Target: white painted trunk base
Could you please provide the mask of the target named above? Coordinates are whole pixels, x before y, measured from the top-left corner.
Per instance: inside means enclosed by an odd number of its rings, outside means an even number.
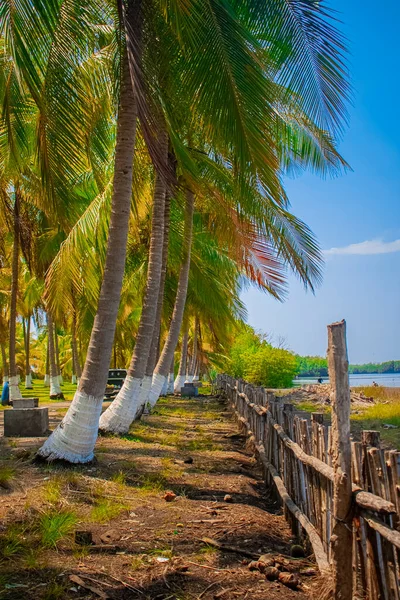
[[[186,380],[186,375],[178,375],[175,380],[174,385],[174,393],[180,393],[183,386]]]
[[[25,388],[27,389],[31,389],[33,388],[32,384],[31,377],[30,375],[26,375],[25,378]]]
[[[161,394],[164,385],[167,380],[165,376],[156,373],[153,377],[152,387],[151,388],[148,399],[151,408],[153,408],[157,402]]]
[[[3,375],[3,384],[9,381],[9,377],[5,375],[4,377]]]
[[[114,433],[127,433],[131,424],[135,417],[138,407],[139,393],[142,379],[130,377],[128,374],[121,389],[115,399],[101,416],[99,426],[101,430]]]
[[[91,461],[94,457],[93,451],[97,439],[99,418],[101,413],[103,397],[97,398],[77,391],[65,417],[39,450],[38,455],[49,460],[61,459],[74,463],[86,463]]]
[[[142,415],[148,401],[149,394],[152,384],[152,376],[145,375],[141,382],[141,386],[139,392],[138,400],[137,405],[137,410],[134,418],[139,420]]]
[[[9,378],[9,401],[13,401],[15,399],[19,399],[23,397],[19,388],[19,376],[13,376]]]
[[[78,383],[77,382],[77,378],[75,374],[73,374],[71,379],[71,383],[74,384]]]
[[[198,375],[194,375],[192,380],[193,382],[198,381],[199,381],[199,377]]]
[[[59,376],[54,376],[56,377],[50,377],[50,397],[62,394],[62,392],[59,381]]]
[[[166,396],[168,392],[168,386],[169,382],[168,377],[165,377],[164,379],[164,383],[161,392],[160,396]]]
[[[59,384],[60,386],[63,385],[64,381],[63,383],[63,378],[61,374],[58,376],[59,380]]]
[[[193,380],[193,375],[191,375],[187,374],[185,380],[185,382],[191,383]]]
[[[47,374],[45,374],[44,381],[44,385],[45,387],[49,387],[50,385],[50,376]]]
[[[174,392],[174,372],[172,372],[169,374],[168,381],[167,394],[173,394]]]

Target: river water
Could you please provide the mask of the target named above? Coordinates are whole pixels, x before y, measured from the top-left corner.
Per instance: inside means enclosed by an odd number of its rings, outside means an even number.
[[[349,376],[350,382],[350,386],[353,387],[361,386],[365,387],[373,385],[374,380],[379,386],[386,387],[400,387],[400,373],[395,373],[393,374],[370,374],[351,375]],[[294,380],[294,385],[299,386],[297,385],[316,384],[317,382],[317,378],[307,377],[299,378]],[[323,383],[328,383],[329,377],[323,378]]]

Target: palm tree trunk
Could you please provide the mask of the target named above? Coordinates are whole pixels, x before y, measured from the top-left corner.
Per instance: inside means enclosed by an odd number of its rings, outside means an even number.
[[[1,343],[0,346],[1,353],[2,359],[3,382],[3,386],[8,379],[9,375],[8,376],[9,371],[9,367],[8,367],[6,351],[5,344]]]
[[[190,382],[194,381],[193,380],[195,369],[197,358],[197,316],[195,319],[194,333],[193,338],[192,353],[187,370],[187,380]]]
[[[178,372],[174,385],[174,392],[180,394],[181,388],[184,384],[186,380],[187,363],[188,353],[188,330],[187,327],[183,335],[182,342],[180,361],[179,365]]]
[[[49,333],[48,335],[46,353],[45,370],[44,383],[44,387],[49,387],[50,385],[49,365]]]
[[[58,371],[56,361],[55,339],[54,335],[55,333],[55,329],[54,324],[50,312],[47,312],[48,341],[49,353],[50,381],[50,399],[59,399],[64,398],[60,387],[59,380]]]
[[[71,342],[72,348],[72,355],[74,371],[77,381],[78,385],[82,374],[78,350],[76,334],[76,315],[75,310],[73,314],[72,333],[72,338]]]
[[[167,190],[165,198],[164,217],[164,228],[162,252],[162,263],[159,292],[157,302],[157,309],[153,337],[150,348],[145,375],[142,382],[137,411],[134,418],[139,418],[143,411],[146,405],[153,380],[153,373],[158,359],[161,331],[161,324],[164,298],[164,294],[168,255],[169,234],[170,222],[170,194]]]
[[[132,177],[137,121],[137,103],[132,84],[128,58],[125,51],[122,61],[122,69],[114,167],[113,190],[105,267],[98,305],[90,340],[85,364],[79,386],[69,410],[59,426],[48,439],[39,451],[39,455],[50,460],[55,459],[63,459],[73,463],[86,463],[92,460],[94,456],[93,452],[98,433],[98,426],[111,356],[124,273],[131,201],[132,193]],[[126,12],[133,10],[130,3]]]
[[[12,269],[11,286],[10,311],[9,356],[9,397],[10,401],[22,397],[18,383],[18,376],[16,362],[16,331],[17,309],[18,282],[19,270],[20,225],[20,218],[19,214],[20,200],[18,187],[16,185],[15,194],[13,220],[13,237]]]
[[[139,327],[134,350],[128,372],[122,387],[115,399],[101,416],[99,426],[102,431],[117,433],[126,433],[134,419],[140,406],[146,401],[151,385],[151,377],[145,380],[145,373],[154,331],[157,311],[157,301],[159,294],[163,257],[164,215],[166,186],[164,178],[156,172],[154,191],[152,221],[146,287]],[[160,153],[164,158],[166,165],[168,156],[168,140],[166,132],[162,131],[159,138],[160,148]]]
[[[170,368],[169,373],[167,377],[165,377],[165,382],[167,383],[166,387],[165,394],[173,394],[174,392],[174,382],[175,378],[174,373],[174,365],[175,363],[174,358],[174,354],[173,356]]]
[[[182,323],[186,301],[189,277],[191,252],[193,229],[194,195],[191,190],[187,189],[186,194],[184,231],[182,254],[182,260],[175,303],[168,336],[154,372],[154,383],[149,395],[149,401],[151,406],[155,405],[161,392],[164,382],[165,377],[167,377],[177,344]]]
[[[31,319],[30,314],[26,321],[26,329],[24,324],[25,338],[25,369],[26,373],[25,380],[25,389],[32,389],[31,369],[30,362],[30,327]]]
[[[196,315],[195,322],[195,330],[193,346],[193,358],[191,367],[192,381],[197,381],[198,379],[199,352],[199,320]]]
[[[54,341],[55,353],[56,367],[59,385],[61,386],[63,382],[61,372],[60,362],[59,347],[58,337],[56,324],[54,323],[53,322],[54,334]]]

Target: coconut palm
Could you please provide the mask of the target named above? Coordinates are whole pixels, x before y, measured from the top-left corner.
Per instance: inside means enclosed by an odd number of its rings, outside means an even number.
[[[123,130],[121,123],[128,110],[123,100],[127,95],[127,68],[124,64],[121,89],[114,176],[112,209],[104,276],[85,367],[76,399],[63,423],[40,452],[43,456],[84,462],[92,458],[95,435],[107,370],[110,360],[124,268],[129,211],[136,107],[140,115],[144,133],[148,122],[144,109],[146,94],[140,86],[143,73],[147,78],[148,88],[154,96],[159,94],[172,144],[186,178],[193,166],[188,150],[189,144],[178,118],[176,97],[193,98],[193,115],[202,121],[205,144],[232,163],[240,190],[246,190],[251,182],[257,179],[267,196],[279,205],[284,205],[285,199],[280,180],[278,152],[272,118],[278,93],[272,82],[282,70],[283,58],[275,55],[283,37],[276,35],[265,44],[260,43],[263,32],[261,14],[267,14],[270,25],[277,20],[273,11],[261,13],[259,2],[205,3],[199,0],[192,0],[190,12],[181,4],[161,1],[149,4],[152,17],[139,26],[136,2],[123,3],[130,62],[137,93],[130,101],[131,119],[125,119]],[[324,85],[314,89],[312,98],[308,92],[308,115],[317,104],[320,109],[322,115],[327,108],[320,98],[332,98],[332,87],[344,96],[339,83],[345,79],[329,58],[329,53],[336,55],[336,40],[332,39],[330,26],[315,28],[324,19],[310,0],[312,7],[307,23],[313,35],[313,50],[319,44],[318,62],[311,60],[305,64],[317,65],[314,82],[323,81]],[[151,70],[138,70],[138,43],[142,38],[140,34],[154,31],[163,34],[148,36],[152,41],[159,40],[170,64],[168,85],[159,89]],[[23,62],[22,71],[41,113],[44,117],[46,103],[41,103],[42,69],[30,69],[19,54],[16,58]],[[290,39],[304,42],[304,14],[308,14],[301,3],[289,2],[296,7],[296,18],[290,17],[290,28],[274,27]],[[52,180],[43,168],[47,194],[55,203],[66,197],[56,191],[64,188],[51,170]],[[85,144],[82,138],[64,135],[70,144],[53,144],[56,149],[67,147],[66,156],[71,158],[71,164],[79,170],[74,152]],[[307,60],[289,52],[284,66],[291,75]],[[187,283],[182,276],[181,294],[177,295],[178,313],[183,315],[185,290]],[[69,77],[70,91],[78,82],[69,69],[72,58],[60,72]],[[34,36],[34,55],[41,56],[36,45],[50,39],[46,36]],[[177,340],[182,318],[173,320],[173,340]],[[327,110],[335,116],[340,115],[341,107],[334,101]],[[65,39],[74,40],[78,25],[71,26]],[[174,349],[171,342],[166,368],[169,372]],[[40,167],[44,166],[46,154],[42,143]],[[300,97],[302,92],[295,79],[292,87]],[[61,97],[67,107],[71,100],[67,94]],[[154,154],[154,145],[146,134],[146,141]],[[64,108],[53,112],[58,115],[69,114]],[[172,102],[168,95],[172,88],[176,91]],[[321,64],[325,70],[325,78],[320,77]],[[74,19],[74,23],[81,25],[86,20]],[[29,34],[23,30],[23,40],[29,39]],[[88,25],[83,32],[89,36],[91,31]],[[62,39],[62,27],[55,38]],[[321,44],[329,36],[330,45]],[[46,14],[46,6],[42,6],[43,11],[35,14]],[[63,220],[68,212],[65,202]],[[54,15],[48,28],[54,27]],[[152,155],[159,167],[159,157]],[[28,2],[24,8],[29,12],[30,6]],[[130,149],[131,161],[126,160]],[[184,255],[183,272],[186,266]]]

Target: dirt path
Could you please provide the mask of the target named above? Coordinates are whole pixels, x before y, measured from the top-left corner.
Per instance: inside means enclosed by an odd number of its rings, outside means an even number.
[[[30,458],[41,440],[1,440],[0,474],[13,469],[15,473],[0,488],[0,600],[20,599],[45,600],[95,598],[159,600],[229,599],[307,599],[319,582],[311,561],[286,560],[287,568],[292,570],[307,569],[308,576],[302,574],[300,590],[292,590],[277,581],[268,581],[261,572],[248,570],[250,555],[270,554],[274,557],[290,554],[293,538],[283,517],[265,491],[259,470],[251,453],[245,451],[244,442],[224,405],[212,398],[189,400],[170,398],[160,401],[155,413],[133,427],[125,438],[100,437],[96,447],[97,461],[94,465],[74,468],[31,464]],[[240,552],[221,550],[202,541],[206,536],[228,546],[238,547]],[[52,424],[60,420],[66,409],[50,406]],[[76,530],[86,532],[79,535],[81,543],[76,543]],[[88,545],[88,535],[92,535],[93,545]]]

